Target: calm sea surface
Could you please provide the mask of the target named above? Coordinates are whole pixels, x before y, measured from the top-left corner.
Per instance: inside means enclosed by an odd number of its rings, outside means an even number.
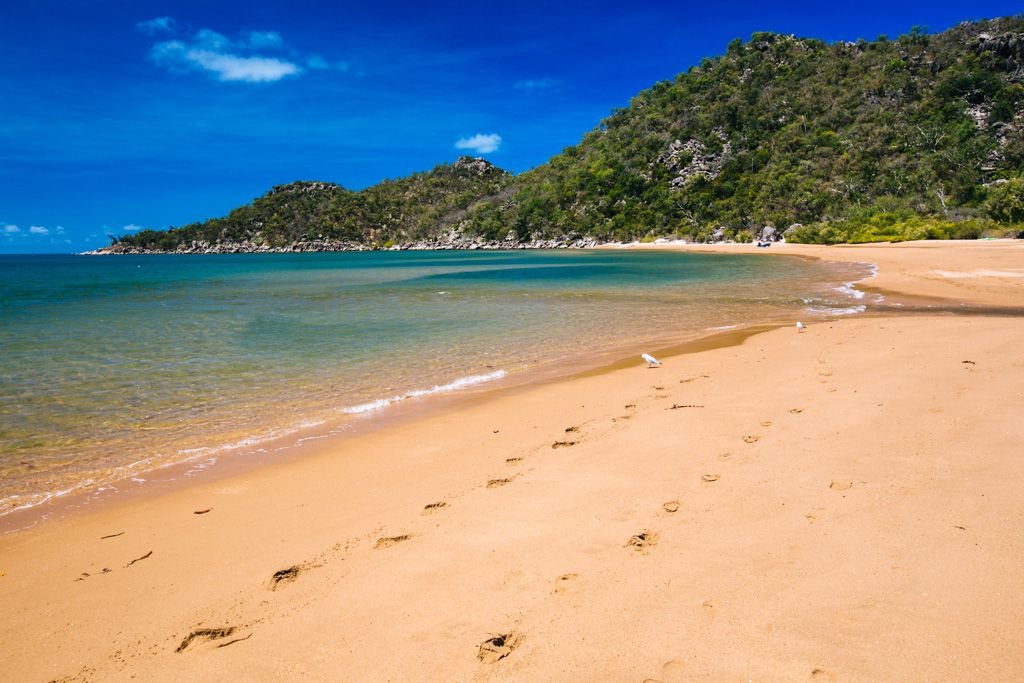
[[[76,489],[132,485],[161,465],[243,455],[274,437],[300,438],[306,429],[341,427],[361,414],[384,411],[399,401],[429,401],[430,394],[454,391],[551,368],[577,369],[587,360],[619,350],[626,355],[705,335],[718,328],[858,311],[858,293],[844,284],[867,276],[868,267],[753,256],[606,251],[411,252],[269,255],[94,257],[72,256],[0,256],[0,515]]]

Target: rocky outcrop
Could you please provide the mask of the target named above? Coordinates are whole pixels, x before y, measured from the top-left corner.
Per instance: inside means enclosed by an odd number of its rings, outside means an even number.
[[[485,175],[493,173],[498,173],[505,174],[506,172],[482,158],[476,157],[462,156],[454,162],[453,168],[457,170],[464,171],[480,175]]]
[[[447,232],[428,239],[393,244],[385,248],[369,246],[361,243],[331,240],[317,240],[296,242],[281,246],[271,246],[248,241],[210,244],[205,242],[193,242],[187,245],[181,245],[175,250],[150,249],[122,244],[117,244],[84,253],[86,255],[196,254],[281,253],[370,251],[375,250],[402,251],[411,250],[486,250],[586,248],[597,246],[602,243],[594,237],[572,238],[563,236],[551,238],[536,236],[524,241],[519,240],[515,232],[511,230],[503,240],[488,240],[480,236],[465,234],[455,228]]]
[[[657,157],[656,163],[662,165],[674,176],[668,183],[673,190],[680,190],[692,180],[699,177],[709,181],[717,178],[731,153],[731,146],[723,130],[717,128],[714,132],[722,144],[720,152],[709,152],[704,142],[696,139],[689,139],[684,142],[677,139],[670,143],[668,150]]]

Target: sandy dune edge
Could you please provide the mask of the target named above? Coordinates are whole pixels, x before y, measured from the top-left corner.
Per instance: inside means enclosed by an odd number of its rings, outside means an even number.
[[[952,680],[1005,678],[1024,663],[1024,597],[1021,592],[1024,424],[1018,418],[1024,387],[1020,317],[911,316],[854,319],[759,334],[740,345],[669,358],[662,368],[633,367],[494,397],[485,403],[354,439],[308,459],[57,522],[0,538],[0,678],[7,680],[580,680]],[[975,265],[945,253],[939,269],[966,271]],[[913,260],[903,271],[911,276],[930,264]],[[1020,268],[1019,256],[987,268]]]

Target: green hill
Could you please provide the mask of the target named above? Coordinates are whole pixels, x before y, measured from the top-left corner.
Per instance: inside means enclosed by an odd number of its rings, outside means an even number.
[[[511,188],[514,177],[484,160],[464,157],[451,164],[437,166],[430,171],[395,180],[388,180],[358,192],[353,192],[333,183],[301,181],[275,187],[249,204],[233,210],[227,216],[164,231],[146,230],[114,240],[113,250],[188,251],[230,251],[291,250],[312,251],[387,247],[394,243],[428,239],[441,228],[465,220],[482,198],[500,196]]]
[[[819,40],[764,33],[730,43],[725,53],[646,90],[548,163],[514,178],[481,160],[464,159],[409,178],[385,182],[356,193],[325,183],[298,183],[280,187],[223,218],[161,232],[146,231],[117,240],[120,247],[171,250],[193,241],[281,246],[298,242],[341,241],[353,248],[430,240],[445,232],[495,242],[550,240],[629,240],[668,236],[699,240],[718,238],[751,239],[769,224],[793,240],[830,242],[979,236],[983,234],[1016,234],[1024,223],[1024,15],[962,24],[935,36],[917,28],[900,38],[827,44]]]

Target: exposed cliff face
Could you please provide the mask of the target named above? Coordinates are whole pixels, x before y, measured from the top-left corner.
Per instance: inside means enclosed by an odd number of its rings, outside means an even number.
[[[992,225],[1011,229],[1024,199],[1024,121],[1024,16],[965,23],[936,36],[915,29],[899,39],[834,43],[763,32],[730,44],[725,54],[644,91],[574,145],[536,169],[514,177],[482,159],[463,158],[451,164],[354,192],[327,182],[301,182],[280,186],[227,216],[166,231],[146,231],[119,239],[108,251],[290,251],[435,246],[457,248],[503,245],[571,244],[673,236],[696,240],[753,238],[764,225],[800,227],[786,232],[790,238],[835,241],[913,236],[972,236]]]

